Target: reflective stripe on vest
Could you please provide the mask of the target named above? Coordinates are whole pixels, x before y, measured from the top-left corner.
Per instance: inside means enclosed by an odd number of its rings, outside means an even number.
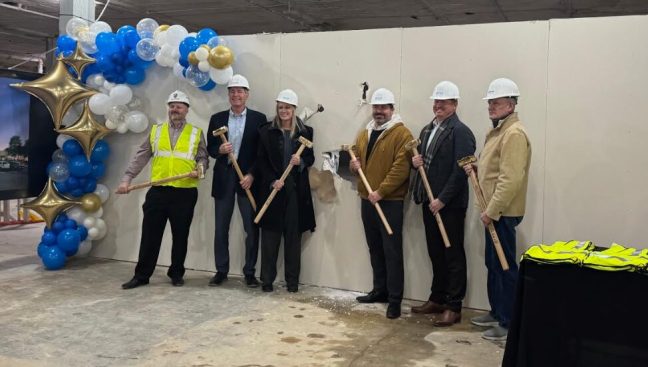
[[[201,129],[186,123],[177,140],[175,145],[172,150],[169,132],[169,122],[158,125],[154,125],[150,135],[150,140],[153,156],[151,179],[153,181],[169,177],[188,173],[195,169],[195,158],[197,154],[199,140],[201,135]],[[170,186],[182,188],[198,187],[198,180],[194,178],[184,178],[163,184],[163,186]]]
[[[576,264],[580,265],[587,258],[588,252],[595,248],[591,241],[574,241],[558,241],[551,245],[545,245],[543,244],[531,246],[523,255],[521,258],[541,263],[553,263],[557,264],[562,263]]]

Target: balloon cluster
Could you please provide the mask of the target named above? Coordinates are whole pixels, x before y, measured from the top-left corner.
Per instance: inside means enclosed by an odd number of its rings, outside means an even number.
[[[55,182],[55,186],[58,192],[67,196],[77,198],[89,193],[95,192],[97,186],[97,180],[103,177],[105,173],[105,161],[110,153],[109,145],[103,140],[98,141],[92,151],[90,160],[87,159],[79,142],[69,136],[61,134],[57,138],[57,144],[60,148],[55,151],[52,155],[52,161],[47,168],[49,177]]]
[[[154,62],[161,66],[173,68],[173,73],[179,78],[204,91],[212,90],[218,84],[226,84],[231,78],[233,74],[232,64],[235,56],[227,46],[227,42],[209,27],[190,34],[183,25],[160,25],[152,18],[145,18],[139,21],[136,27],[127,25],[118,29],[116,33],[112,33],[112,29],[107,23],[99,21],[90,25],[84,20],[72,17],[66,26],[67,35],[58,36],[56,53],[66,55],[74,51],[78,42],[82,50],[95,59],[97,63],[89,66],[84,72],[81,79],[84,83],[92,74],[101,74],[109,83],[138,85],[146,78],[145,71]]]
[[[100,72],[106,80],[112,83],[137,85],[143,82],[146,76],[145,70],[153,64],[150,60],[146,60],[139,56],[137,49],[141,40],[152,37],[154,31],[158,26],[154,20],[147,18],[138,23],[137,28],[127,25],[120,27],[115,34],[108,23],[100,21],[90,24],[81,18],[71,18],[66,25],[67,35],[60,35],[57,40],[57,53],[66,53],[74,50],[77,41],[83,51],[96,60],[95,64],[89,66],[83,74],[81,80],[85,82],[87,76]]]
[[[100,74],[94,74],[89,76],[86,82],[88,85],[101,91],[102,92],[92,96],[89,100],[89,107],[93,114],[106,116],[105,127],[123,134],[129,131],[140,133],[146,131],[149,125],[149,118],[140,110],[143,106],[143,101],[138,97],[133,95],[131,88],[124,84],[116,85],[108,81]]]

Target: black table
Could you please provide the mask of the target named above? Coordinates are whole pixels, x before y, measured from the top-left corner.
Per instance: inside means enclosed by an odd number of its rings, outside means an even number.
[[[596,367],[600,366],[623,367],[648,367],[648,275],[626,272],[611,272],[584,268],[574,265],[547,265],[525,260],[521,263],[517,287],[517,293],[502,366],[540,366],[545,367],[568,366]]]

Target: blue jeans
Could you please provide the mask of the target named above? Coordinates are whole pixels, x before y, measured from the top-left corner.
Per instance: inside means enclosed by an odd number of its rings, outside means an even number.
[[[516,226],[522,221],[523,217],[506,217],[502,216],[499,221],[493,222],[509,266],[508,272],[503,270],[487,228],[485,231],[486,236],[485,263],[488,271],[487,282],[487,288],[489,301],[491,308],[490,314],[498,321],[500,326],[508,328],[510,322],[515,295],[517,276],[518,278],[518,268],[516,256]]]

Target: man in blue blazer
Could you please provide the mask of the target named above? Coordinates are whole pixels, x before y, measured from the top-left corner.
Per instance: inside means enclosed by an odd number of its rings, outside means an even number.
[[[462,302],[466,292],[466,261],[464,247],[464,224],[469,194],[467,180],[462,168],[458,166],[457,161],[466,156],[474,154],[476,147],[475,137],[472,132],[459,118],[456,113],[459,96],[459,89],[453,82],[441,81],[435,88],[433,94],[430,98],[434,100],[433,109],[435,116],[431,123],[424,127],[420,135],[421,144],[418,148],[420,153],[412,158],[412,165],[417,169],[423,165],[435,200],[430,199],[425,191],[419,173],[414,176],[411,189],[413,199],[417,204],[421,204],[428,251],[432,263],[433,277],[429,299],[424,305],[412,307],[412,313],[437,313],[441,315],[433,321],[435,326],[450,326],[461,321]],[[438,212],[442,218],[451,246],[446,248],[434,216]]]
[[[228,84],[228,95],[231,108],[212,115],[209,125],[207,147],[210,156],[216,159],[213,174],[212,193],[215,203],[215,223],[214,254],[217,273],[209,282],[209,286],[217,286],[227,279],[229,268],[229,231],[235,198],[238,205],[246,235],[245,242],[245,263],[243,271],[247,287],[258,287],[259,283],[255,276],[255,270],[258,254],[259,230],[253,221],[255,214],[251,204],[244,191],[250,189],[254,195],[256,191],[255,170],[259,127],[268,121],[263,113],[246,108],[246,103],[249,96],[249,84],[246,78],[238,74],[233,76]],[[228,142],[224,144],[220,137],[214,137],[211,132],[224,126],[229,127],[226,135]],[[240,180],[228,156],[234,154],[244,176],[244,180]]]

